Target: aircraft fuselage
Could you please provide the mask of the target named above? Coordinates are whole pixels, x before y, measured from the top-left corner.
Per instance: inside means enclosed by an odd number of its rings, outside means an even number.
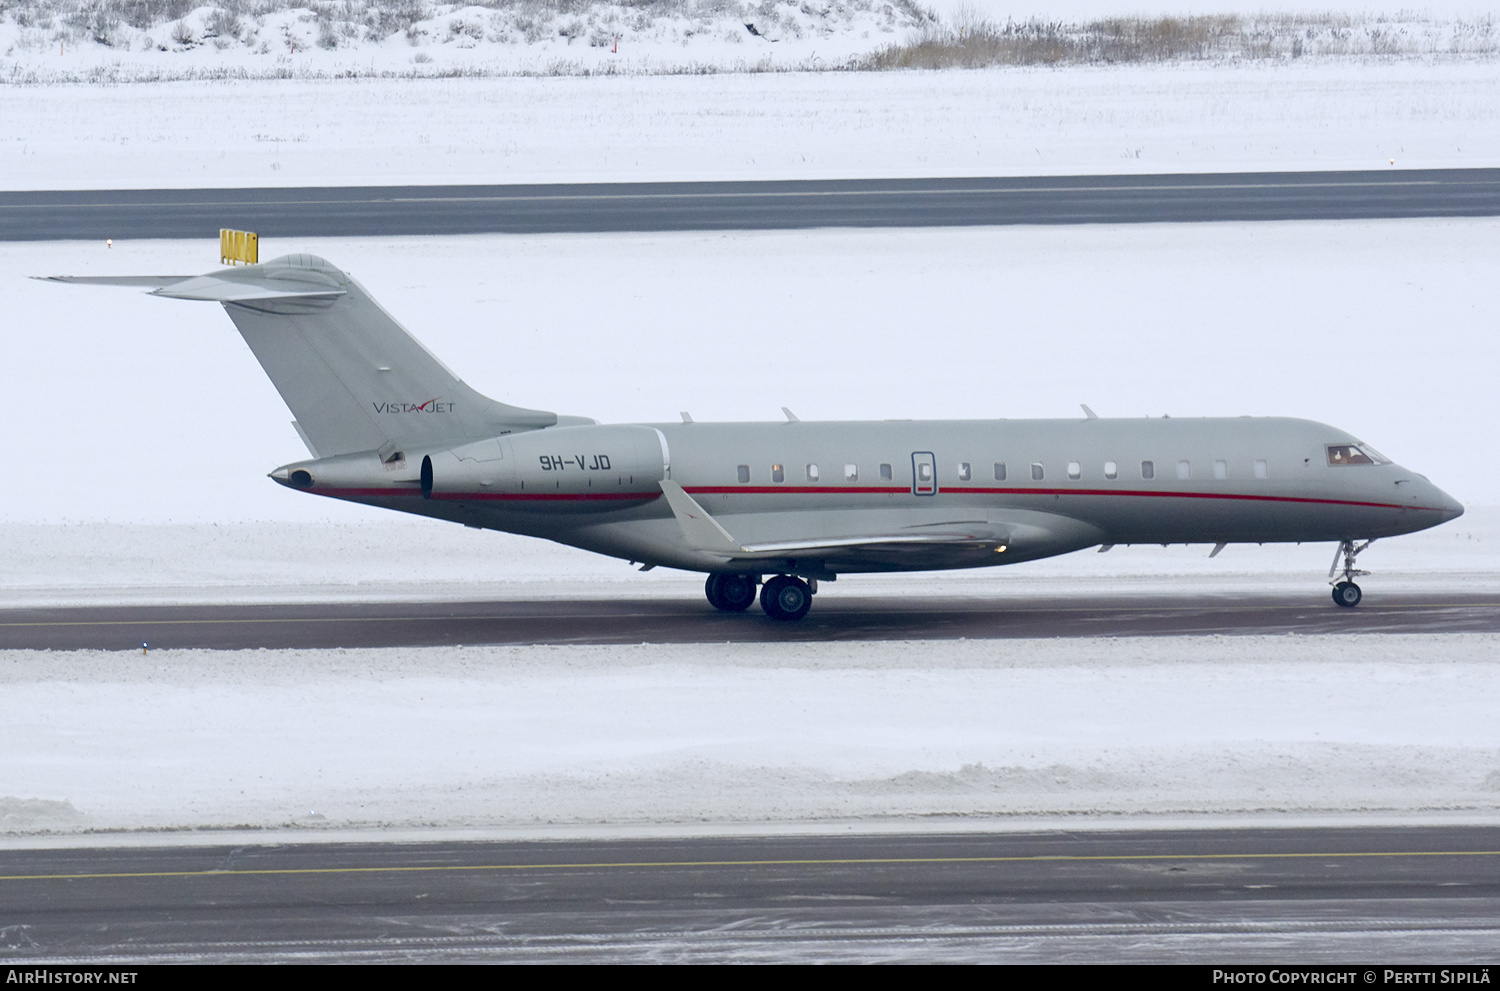
[[[807,543],[911,532],[973,537],[938,545],[828,549],[759,560],[764,570],[829,577],[838,573],[978,567],[1035,559],[1100,544],[1339,541],[1391,536],[1423,529],[1460,515],[1462,508],[1423,477],[1394,463],[1333,463],[1330,450],[1361,443],[1344,431],[1311,420],[1239,417],[1046,420],[698,423],[558,427],[497,437],[489,461],[405,450],[397,468],[357,454],[332,477],[309,461],[276,472],[285,484],[299,468],[312,475],[305,491],[552,540],[634,561],[705,571],[723,570],[726,560],[690,545],[662,496],[659,482],[674,480],[740,543]],[[428,458],[432,477],[423,485],[422,459]]]

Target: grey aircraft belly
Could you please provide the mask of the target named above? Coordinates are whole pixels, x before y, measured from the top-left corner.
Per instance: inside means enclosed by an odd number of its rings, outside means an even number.
[[[481,396],[454,376],[345,273],[314,255],[293,255],[194,277],[53,278],[63,282],[148,286],[160,297],[221,302],[289,407],[312,458],[277,468],[270,477],[293,490],[542,538],[639,563],[705,572],[708,601],[725,611],[742,611],[757,599],[774,620],[805,616],[818,583],[844,574],[986,567],[1028,561],[1091,547],[1138,543],[1335,542],[1334,601],[1348,607],[1361,601],[1355,557],[1373,539],[1413,532],[1459,517],[1463,507],[1422,476],[1393,463],[1344,430],[1307,420],[1284,418],[1152,418],[1048,420],[813,422],[719,423],[598,424],[591,419],[513,407]]]

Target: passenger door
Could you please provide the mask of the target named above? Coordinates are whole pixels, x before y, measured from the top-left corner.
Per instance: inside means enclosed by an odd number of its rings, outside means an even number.
[[[913,474],[913,484],[912,491],[914,496],[932,496],[937,493],[938,487],[935,475],[935,459],[932,452],[914,452],[912,456]]]

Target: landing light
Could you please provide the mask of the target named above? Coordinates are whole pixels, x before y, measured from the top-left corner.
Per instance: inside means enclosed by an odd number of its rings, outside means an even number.
[[[1007,545],[1001,543],[996,549],[996,553],[1004,553],[1007,549]]]

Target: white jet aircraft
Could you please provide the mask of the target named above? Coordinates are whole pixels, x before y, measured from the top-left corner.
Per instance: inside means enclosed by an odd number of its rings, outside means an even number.
[[[1355,558],[1373,539],[1418,531],[1455,518],[1464,508],[1421,475],[1400,466],[1341,429],[1290,418],[1108,419],[1046,420],[801,422],[787,410],[785,423],[676,423],[603,425],[591,419],[520,408],[483,397],[457,378],[374,301],[359,283],[320,257],[299,254],[195,277],[55,277],[57,281],[151,287],[156,296],[221,303],[287,404],[312,458],[277,468],[270,477],[302,492],[547,539],[638,563],[707,573],[706,595],[718,610],[744,611],[758,598],[767,617],[791,622],[806,615],[818,584],[843,574],[972,568],[1034,560],[1098,545],[1195,543],[1268,542],[1334,541],[1339,545],[1329,574],[1336,604],[1350,608],[1360,602]]]

